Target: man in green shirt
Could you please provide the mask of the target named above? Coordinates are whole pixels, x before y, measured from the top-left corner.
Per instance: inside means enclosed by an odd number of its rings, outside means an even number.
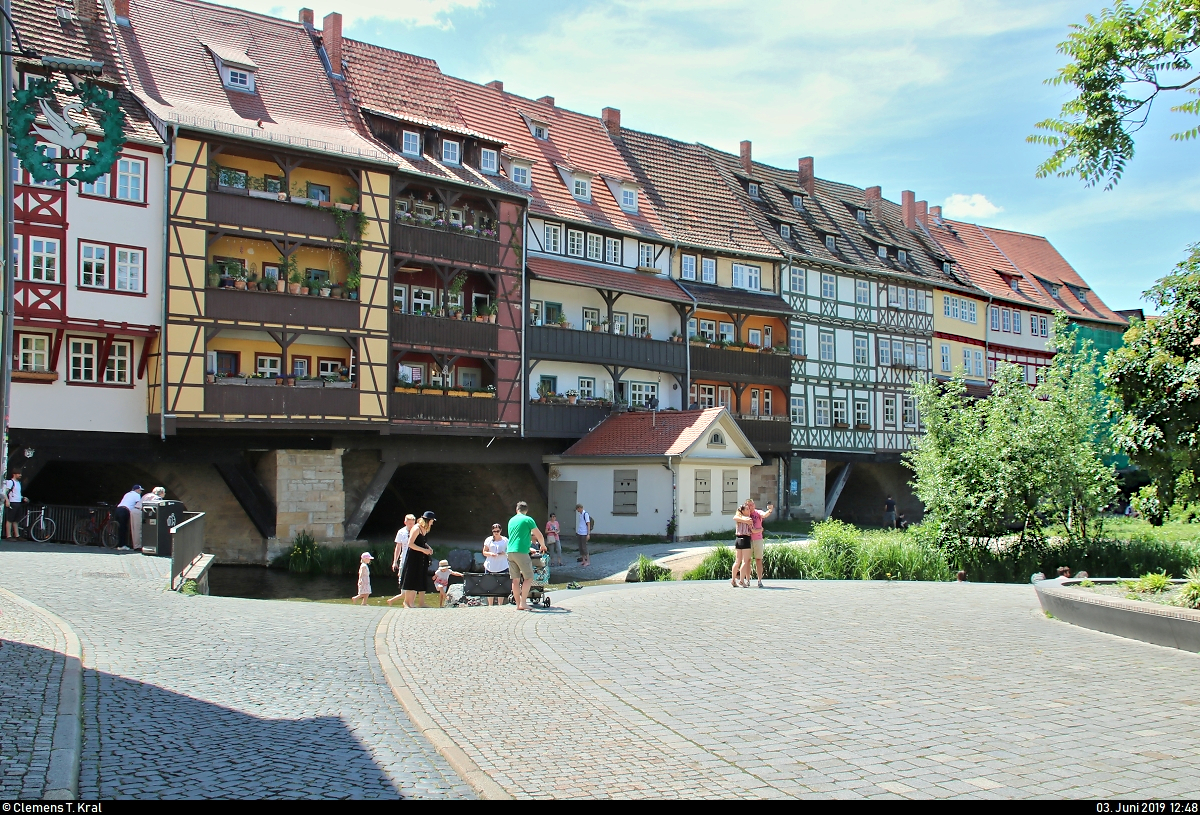
[[[518,610],[526,610],[526,601],[532,585],[533,577],[532,561],[529,553],[533,539],[545,545],[544,539],[534,519],[528,516],[528,504],[522,500],[516,506],[516,513],[508,522],[508,545],[507,550],[510,576],[512,580],[512,591]]]

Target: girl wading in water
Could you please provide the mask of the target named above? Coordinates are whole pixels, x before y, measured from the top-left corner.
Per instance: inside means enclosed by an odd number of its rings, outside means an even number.
[[[414,608],[414,599],[418,605],[423,607],[433,549],[427,544],[426,539],[437,516],[432,511],[427,511],[416,522],[410,533],[406,546],[407,550],[400,581],[401,592],[404,598],[403,605],[407,608]]]
[[[732,570],[731,584],[735,587],[749,587],[750,558],[752,545],[751,539],[753,518],[747,512],[747,504],[741,504],[734,515],[736,537],[735,542],[735,560]]]

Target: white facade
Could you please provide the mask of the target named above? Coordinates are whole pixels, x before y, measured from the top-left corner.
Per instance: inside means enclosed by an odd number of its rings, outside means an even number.
[[[670,246],[648,237],[638,237],[602,231],[596,228],[531,215],[528,219],[526,238],[530,253],[542,254],[560,259],[588,261],[612,267],[632,269],[639,267],[657,269],[660,274],[669,275],[671,255]]]
[[[148,370],[140,369],[146,342],[156,343],[154,336],[161,325],[163,248],[163,154],[159,151],[127,144],[118,160],[126,170],[118,183],[117,168],[85,193],[76,185],[66,185],[60,224],[19,223],[16,228],[20,244],[18,287],[19,299],[14,340],[14,376],[10,422],[17,428],[146,433]],[[46,239],[56,242],[57,268],[54,282],[48,279],[35,251],[46,249]],[[34,211],[27,203],[47,189],[23,184],[17,187],[17,208]],[[54,380],[29,381],[23,374],[58,374]],[[140,195],[130,192],[133,183],[141,183]]]

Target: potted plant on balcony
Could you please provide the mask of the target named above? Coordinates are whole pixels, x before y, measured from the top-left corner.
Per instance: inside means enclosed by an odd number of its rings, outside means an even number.
[[[320,297],[329,298],[332,294],[332,286],[329,280],[325,280],[320,282],[319,293]]]
[[[322,387],[324,383],[321,377],[317,376],[296,376],[295,387],[307,387],[311,388],[316,387]]]
[[[494,324],[497,322],[498,308],[498,303],[494,301],[487,306],[487,322]]]
[[[246,276],[247,283],[246,288],[248,290],[259,290],[259,278],[257,272],[249,272]]]
[[[208,288],[218,288],[221,284],[221,274],[216,264],[210,264],[206,272],[206,284]]]
[[[472,396],[482,398],[495,398],[495,392],[496,390],[494,385],[489,385],[482,389],[479,389],[472,392]]]
[[[247,280],[245,274],[237,274],[234,279],[234,287],[238,290],[245,290],[247,287]]]
[[[559,317],[557,323],[558,327],[565,329],[569,329],[571,326],[564,312]]]
[[[361,276],[359,272],[355,271],[348,274],[346,281],[346,289],[350,300],[357,300],[359,296],[359,289],[361,282]]]
[[[313,277],[308,277],[302,289],[302,293],[307,293],[308,296],[319,296],[321,282],[317,279]]]
[[[265,292],[275,292],[279,290],[279,282],[277,278],[267,276],[262,282],[262,287]]]
[[[568,390],[565,395],[566,395],[568,404],[573,405],[577,404],[578,394],[578,390]]]
[[[249,176],[247,179],[247,194],[252,197],[269,200],[278,200],[279,196],[277,191],[267,191],[266,186],[266,180],[265,176]]]
[[[291,202],[312,207],[316,207],[318,204],[317,200],[308,197],[308,190],[306,182],[295,181],[292,186],[291,197]]]
[[[549,397],[553,395],[553,390],[547,382],[543,381],[538,384],[537,391],[539,397],[538,401],[544,403],[548,401]]]
[[[395,392],[412,393],[419,393],[418,388],[412,385],[407,375],[399,375],[394,388]]]

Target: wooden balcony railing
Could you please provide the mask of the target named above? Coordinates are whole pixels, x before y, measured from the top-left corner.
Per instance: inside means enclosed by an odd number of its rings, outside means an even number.
[[[360,301],[296,295],[278,292],[263,292],[221,288],[205,289],[205,317],[257,324],[265,323],[301,327],[314,327],[351,329],[360,328]]]
[[[207,196],[207,219],[218,223],[264,229],[272,231],[317,236],[330,239],[336,238],[339,231],[333,215],[327,210],[310,207],[305,205],[210,191]]]
[[[531,326],[526,329],[526,352],[529,359],[570,361],[627,366],[648,370],[678,373],[686,372],[688,348],[686,344],[598,332]]]
[[[613,408],[606,406],[587,406],[541,403],[531,403],[526,406],[525,422],[526,434],[532,436],[560,438],[577,438],[585,435],[609,415]]]
[[[393,248],[395,252],[489,266],[497,266],[499,262],[499,244],[497,240],[399,222],[393,226]]]
[[[359,414],[359,390],[351,388],[343,388],[222,384],[206,384],[205,389],[205,412],[219,414],[254,415],[260,414],[317,416],[323,418],[335,419]]]
[[[785,387],[791,382],[791,357],[771,353],[749,352],[691,345],[692,379],[711,379],[762,384],[773,384]]]
[[[791,427],[790,422],[786,416],[774,417],[756,417],[738,416],[735,420],[748,439],[760,453],[786,453],[791,451]]]
[[[472,396],[449,396],[438,393],[391,393],[389,413],[392,420],[405,420],[417,422],[444,422],[451,421],[466,422],[495,423],[498,419],[497,399]]]
[[[391,316],[391,340],[396,343],[452,349],[460,349],[484,352],[496,352],[498,345],[498,326],[494,324],[435,317],[418,316],[393,312]]]

